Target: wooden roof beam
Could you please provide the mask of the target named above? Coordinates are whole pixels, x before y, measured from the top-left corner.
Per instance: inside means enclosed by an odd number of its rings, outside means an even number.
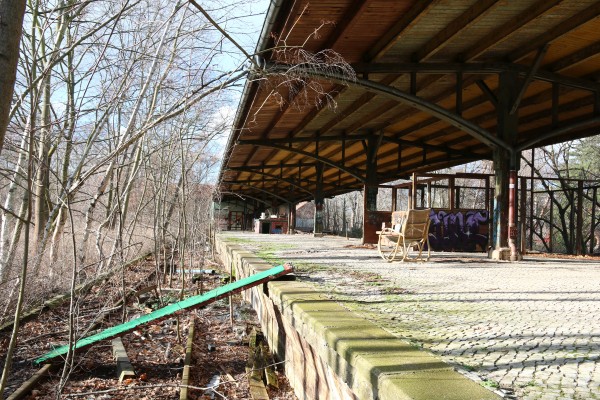
[[[264,138],[271,132],[290,108],[294,101],[299,95],[301,92],[305,90],[304,88],[299,90],[297,84],[292,84],[292,87],[290,88],[290,92],[293,93],[292,97],[288,99],[280,110],[271,121],[271,122],[267,128],[263,130],[261,137]]]
[[[355,71],[369,71],[375,73],[397,74],[401,73],[416,72],[420,74],[433,74],[441,76],[454,73],[473,74],[493,74],[505,71],[512,71],[522,75],[527,75],[531,68],[524,65],[499,62],[486,63],[468,62],[462,62],[460,63],[387,63],[367,65],[359,64],[355,65]],[[564,85],[583,90],[600,90],[600,84],[596,81],[594,76],[590,76],[583,78],[566,76],[543,69],[539,69],[533,76],[533,79],[550,82],[556,82]],[[435,81],[440,80],[434,76]]]
[[[277,169],[283,166],[283,168],[287,168],[310,167],[314,167],[317,163],[292,163],[288,164],[275,164],[253,165],[247,165],[239,167],[225,167],[224,170],[243,171],[252,171],[258,169],[263,169],[268,170],[273,169]]]
[[[420,153],[403,159],[403,163],[414,160],[417,161],[404,166],[403,168],[388,175],[380,175],[379,177],[381,181],[388,181],[394,179],[398,179],[398,177],[412,172],[426,171],[430,171],[433,169],[439,169],[447,166],[456,165],[481,159],[481,157],[474,159],[467,157],[448,158],[446,155],[428,159],[424,164]],[[386,163],[381,166],[383,170],[387,167],[396,167],[396,161]]]
[[[592,20],[600,15],[600,3],[596,3],[564,21],[558,22],[556,26],[545,32],[532,40],[525,46],[521,47],[508,57],[511,62],[518,62],[532,52],[544,45],[552,42]]]
[[[565,104],[560,105],[557,109],[558,115],[575,111],[580,110],[581,108],[589,106],[594,104],[594,96],[590,95],[570,102]],[[547,110],[544,110],[519,118],[519,125],[523,125],[550,116]]]
[[[600,52],[600,42],[596,42],[582,49],[560,59],[556,61],[549,65],[544,66],[544,70],[545,69],[555,72],[559,72],[561,71],[579,64],[593,57],[598,55]]]
[[[388,143],[393,143],[401,145],[405,148],[411,147],[420,149],[431,150],[453,155],[460,155],[475,156],[475,153],[470,154],[466,154],[464,150],[460,149],[454,149],[449,147],[445,145],[437,145],[425,143],[420,141],[416,142],[388,137],[384,137],[384,141]],[[470,138],[472,137],[466,135]]]
[[[299,133],[320,113],[328,107],[324,107],[314,106],[311,110],[302,120],[298,126],[294,130],[289,133],[288,137],[294,137]],[[344,84],[338,85],[333,85],[331,91],[326,94],[321,96],[322,100],[326,96],[332,96],[334,99],[345,90],[348,86]],[[274,150],[264,158],[266,162],[270,161],[278,151]],[[252,160],[249,158],[245,161],[248,163]],[[321,104],[321,101],[317,102]],[[289,161],[287,159],[283,161]]]
[[[509,21],[497,29],[495,29],[486,36],[477,41],[476,45],[469,49],[463,54],[458,57],[462,61],[470,61],[475,59],[486,51],[502,41],[507,39],[519,29],[525,25],[546,12],[561,2],[563,0],[539,0],[526,10],[521,12]]]
[[[359,170],[349,167],[340,164],[327,158],[323,157],[307,151],[274,143],[268,143],[261,142],[255,143],[251,140],[244,141],[244,145],[254,145],[263,147],[267,147],[287,152],[298,154],[314,160],[319,161],[326,164],[343,171],[353,176],[359,180],[364,182],[364,174]]]
[[[320,128],[320,133],[326,133],[336,125],[350,115],[365,105],[377,95],[373,93],[368,92],[363,94],[349,106],[344,109],[328,122]],[[396,76],[388,76],[379,82],[383,84],[390,85],[400,78]],[[348,130],[351,132],[354,130]]]
[[[404,111],[394,116],[390,119],[373,128],[377,130],[382,129],[399,122],[422,111],[420,110],[408,107],[405,103],[400,103],[396,101],[387,102],[370,113],[352,124],[345,130],[352,131],[357,131],[367,123],[379,117],[385,113],[388,113],[394,110],[394,108],[402,108]],[[426,100],[436,103],[454,94],[454,87]],[[441,78],[438,76],[428,76],[420,82],[418,88],[425,88],[438,81]],[[466,84],[467,80],[463,83]]]
[[[522,98],[530,84],[534,75],[537,71],[548,49],[548,45],[544,45],[543,47],[539,49],[534,61],[524,80],[521,84],[519,92],[513,103],[510,114],[515,114],[518,108]]]
[[[249,184],[244,182],[237,182],[231,185],[238,185],[240,186],[252,188],[254,190],[264,193],[285,203],[289,202],[289,200],[283,197],[282,197],[275,193],[271,191],[257,187],[254,185]],[[222,183],[226,184],[226,181]]]
[[[527,132],[523,132],[522,134],[528,136],[533,136],[532,138],[518,145],[517,151],[522,151],[530,148],[539,146],[539,144],[570,132],[590,128],[596,126],[600,126],[600,116],[589,118],[576,118],[572,121],[568,121],[562,126],[550,131],[545,127]]]
[[[357,17],[361,15],[368,6],[371,0],[354,0],[347,9],[340,21],[341,21],[336,27],[335,31],[329,36],[322,49],[335,49],[338,42],[344,35],[349,30],[357,23]]]
[[[476,22],[488,13],[499,0],[481,0],[476,2],[468,9],[457,18],[451,22],[435,36],[431,39],[414,54],[412,58],[414,62],[421,62],[426,60],[433,56],[447,44],[450,40]]]
[[[578,110],[583,107],[593,104],[594,99],[592,95],[587,97],[575,100],[569,103],[561,105],[557,112],[562,113]],[[458,132],[460,130],[450,126],[433,133],[422,138],[423,141],[435,140],[446,135]],[[530,123],[542,118],[549,116],[550,115],[545,110],[519,118],[519,125]],[[472,120],[475,124],[481,124],[492,119],[496,118],[496,111],[490,111],[492,112],[485,113]],[[445,144],[448,146],[458,144],[470,139],[470,136],[465,135]],[[528,105],[530,99],[525,99],[523,102],[524,105]],[[533,103],[534,105],[537,101],[537,98]],[[551,89],[547,91],[551,93]]]
[[[261,145],[267,145],[271,143],[280,144],[310,143],[316,142],[317,136],[311,136],[307,137],[284,138],[262,139],[247,139],[249,140],[241,139],[235,143],[242,145],[246,144]],[[365,134],[351,135],[346,135],[341,134],[335,135],[318,136],[318,138],[319,142],[325,142],[329,141],[340,142],[344,140],[349,141],[355,141],[368,139],[369,135]]]
[[[251,184],[251,183],[272,182],[282,182],[294,187],[309,194],[313,194],[309,190],[297,184],[290,180],[274,177],[275,178],[263,179],[257,179],[237,180],[233,181],[229,180],[223,180],[222,183],[231,185],[236,184],[246,183]]]
[[[416,24],[431,8],[439,2],[439,0],[420,0],[415,2],[411,8],[405,13],[402,16],[378,41],[371,46],[371,50],[366,54],[365,59],[366,62],[370,62],[375,61],[380,58],[398,41],[408,32],[410,28]]]
[[[477,79],[475,82],[480,89],[486,96],[489,101],[495,106],[493,107],[497,107],[498,103],[498,101],[497,97],[485,82],[485,81],[481,79]]]

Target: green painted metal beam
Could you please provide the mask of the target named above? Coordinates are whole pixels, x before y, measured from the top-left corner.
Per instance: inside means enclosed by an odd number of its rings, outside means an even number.
[[[194,296],[159,309],[135,319],[114,327],[108,328],[94,335],[78,340],[74,346],[75,349],[81,349],[97,342],[119,336],[135,329],[140,326],[150,323],[155,323],[165,318],[183,311],[188,311],[208,304],[236,293],[287,274],[293,271],[293,266],[289,264],[280,265],[212,290],[202,295]],[[35,364],[40,364],[57,357],[66,355],[69,349],[68,344],[57,348],[35,360]]]

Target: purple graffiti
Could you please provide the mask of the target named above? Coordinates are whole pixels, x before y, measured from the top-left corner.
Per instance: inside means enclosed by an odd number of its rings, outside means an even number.
[[[429,241],[433,250],[438,251],[463,251],[467,252],[482,251],[486,250],[488,241],[487,226],[489,219],[489,213],[485,210],[464,210],[458,211],[432,210],[430,217],[431,221],[429,233]]]

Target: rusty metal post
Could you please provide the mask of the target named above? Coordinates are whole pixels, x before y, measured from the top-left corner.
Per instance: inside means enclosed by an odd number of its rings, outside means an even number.
[[[417,177],[416,172],[412,174],[411,195],[411,205],[410,209],[414,209],[417,208]]]
[[[291,202],[289,203],[288,204],[288,234],[293,234],[295,233],[296,213],[296,204]]]
[[[449,193],[448,195],[449,209],[452,210],[455,208],[455,178],[449,178]]]
[[[509,232],[508,237],[508,243],[510,251],[510,261],[517,261],[518,257],[518,254],[516,246],[517,233],[516,222],[516,188],[517,172],[514,170],[510,170],[509,175],[508,205],[508,228]]]
[[[532,151],[531,160],[532,165],[531,169],[530,186],[530,202],[529,213],[530,211],[529,218],[529,249],[533,251],[533,244],[534,224],[533,219],[534,221],[534,182],[535,182],[534,178],[535,156],[535,150],[533,147]]]
[[[428,182],[427,185],[427,208],[432,208],[432,191],[431,182]]]
[[[583,194],[583,181],[578,179],[577,200],[577,215],[576,238],[576,255],[583,255]]]
[[[362,243],[377,243],[377,236],[376,231],[381,228],[381,223],[378,219],[377,212],[377,198],[378,192],[377,169],[377,155],[378,143],[375,136],[371,135],[367,142],[367,154],[366,173],[364,189],[363,216],[364,215]]]
[[[589,254],[594,254],[595,240],[595,231],[596,221],[595,223],[596,218],[595,213],[596,215],[596,205],[597,187],[594,187],[592,191],[592,200],[591,219],[590,246],[590,250]]]
[[[554,220],[553,216],[554,208],[553,192],[551,191],[549,192],[550,198],[550,217],[549,219],[550,223],[548,240],[549,242],[549,252],[553,254],[553,230]]]
[[[323,163],[319,162],[315,165],[316,171],[316,187],[314,195],[315,207],[314,222],[313,235],[318,236],[322,235],[323,229],[323,209],[324,205],[323,184]]]
[[[493,243],[492,241],[493,237],[492,233],[493,225],[492,226],[493,220],[493,197],[491,191],[490,180],[488,176],[485,180],[485,206],[488,213],[488,247],[492,247]]]
[[[512,110],[519,93],[518,84],[519,80],[517,74],[513,72],[502,72],[499,77],[497,115],[497,135],[514,149],[513,150],[497,147],[493,149],[493,156],[495,179],[493,224],[493,250],[490,255],[494,259],[509,259],[514,262],[520,258],[515,242],[516,238],[516,178],[520,160],[520,153],[515,150],[518,128],[518,112]]]
[[[525,254],[526,248],[526,217],[527,209],[526,211],[527,191],[527,178],[521,176],[520,183],[520,194],[519,219],[520,225],[519,234],[520,252]]]

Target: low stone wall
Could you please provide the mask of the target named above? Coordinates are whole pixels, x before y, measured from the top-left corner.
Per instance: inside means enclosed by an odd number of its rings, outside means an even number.
[[[428,353],[412,346],[326,297],[312,286],[298,281],[281,280],[270,282],[243,292],[244,299],[252,304],[258,315],[263,331],[278,359],[285,360],[285,372],[299,399],[363,399],[367,400],[408,399],[499,399],[497,395],[468,379],[440,360]],[[217,241],[217,250],[224,265],[229,269],[232,262],[239,278],[273,267],[236,243],[228,243],[226,237],[218,236]]]

